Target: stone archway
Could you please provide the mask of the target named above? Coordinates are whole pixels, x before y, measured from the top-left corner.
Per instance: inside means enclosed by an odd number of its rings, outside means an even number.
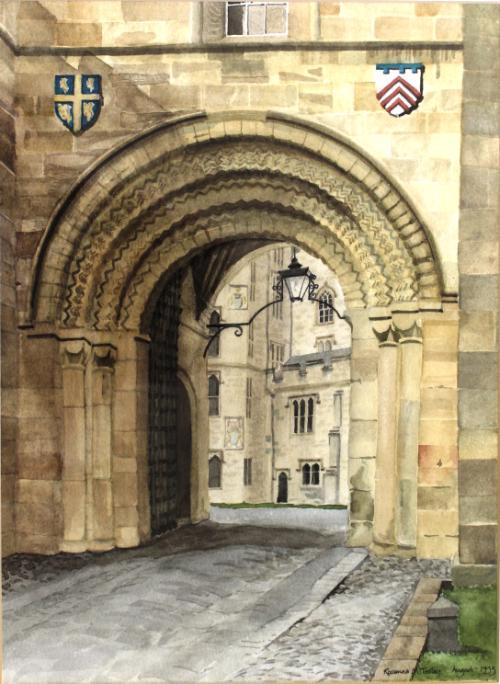
[[[133,462],[118,478],[116,469],[97,480],[106,480],[107,508],[96,516],[106,522],[108,513],[107,539],[86,538],[88,526],[70,530],[75,502],[87,489],[88,471],[72,468],[71,443],[65,444],[63,490],[65,549],[95,548],[97,542],[107,545],[132,545],[148,536],[145,418],[141,413],[141,400],[147,390],[145,362],[151,313],[168,277],[209,248],[244,240],[275,240],[295,243],[326,263],[340,279],[353,323],[350,470],[351,503],[350,514],[351,543],[366,545],[372,542],[374,518],[379,543],[415,548],[416,527],[416,455],[418,447],[419,381],[418,359],[422,343],[414,323],[421,310],[440,311],[442,282],[431,237],[403,192],[373,162],[351,144],[324,128],[278,114],[234,113],[225,115],[192,115],[161,124],[108,155],[84,175],[55,212],[38,252],[28,319],[36,329],[51,330],[66,347],[81,344],[91,353],[97,345],[109,345],[116,359],[115,381],[110,406],[112,421],[104,426],[109,457],[117,457],[124,443]],[[396,380],[398,411],[390,413],[379,368],[385,368],[369,318],[391,325],[393,312],[399,327],[390,342],[415,351],[397,353],[412,371]],[[65,405],[63,419],[68,432],[76,429],[84,443],[102,440],[98,422],[89,429],[84,400],[77,418]],[[206,478],[200,455],[192,493],[192,518],[201,519],[207,511]],[[82,393],[87,372],[80,361],[80,376],[70,373],[67,351],[62,385],[78,382]],[[385,498],[375,485],[383,473],[397,472],[391,495]],[[201,357],[187,361],[189,377],[203,377],[204,367]],[[197,413],[201,417],[206,398],[196,396]],[[201,436],[193,450],[201,454],[204,448]],[[379,329],[381,348],[388,348],[387,340]],[[399,424],[402,432],[397,441],[391,437]],[[123,402],[129,407],[125,418]]]

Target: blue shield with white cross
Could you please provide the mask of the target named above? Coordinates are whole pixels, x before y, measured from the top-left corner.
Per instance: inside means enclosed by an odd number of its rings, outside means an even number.
[[[54,103],[56,116],[66,128],[76,135],[80,134],[92,127],[98,119],[103,103],[101,76],[97,75],[75,74],[71,75],[55,75],[55,90]]]

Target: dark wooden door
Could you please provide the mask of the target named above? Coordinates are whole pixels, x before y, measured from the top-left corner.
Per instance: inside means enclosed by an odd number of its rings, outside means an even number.
[[[153,316],[150,334],[151,340],[149,358],[149,482],[151,517],[151,531],[153,535],[161,533],[176,526],[177,512],[177,482],[178,478],[177,435],[178,390],[177,367],[177,351],[180,310],[180,275],[176,274],[166,285],[159,299]]]
[[[286,503],[288,500],[288,478],[286,473],[280,472],[278,480],[278,494],[277,503]]]

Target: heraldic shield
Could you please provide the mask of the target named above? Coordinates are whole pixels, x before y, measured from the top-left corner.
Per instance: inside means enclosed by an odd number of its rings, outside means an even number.
[[[397,64],[376,64],[376,95],[382,107],[391,115],[395,117],[400,117],[415,110],[423,99],[423,81],[424,65],[420,63],[412,64],[395,63]]]
[[[101,85],[101,76],[97,75],[55,75],[55,90],[54,103],[56,116],[73,134],[78,135],[89,129],[96,123],[103,105],[103,99]]]

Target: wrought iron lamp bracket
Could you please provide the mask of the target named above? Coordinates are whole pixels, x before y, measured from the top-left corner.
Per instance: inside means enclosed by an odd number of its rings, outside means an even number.
[[[203,356],[205,358],[212,343],[225,329],[234,329],[234,333],[237,338],[243,336],[243,327],[249,327],[260,313],[274,304],[279,303],[283,301],[284,285],[283,277],[279,277],[272,287],[273,291],[276,292],[277,299],[267,303],[258,309],[247,322],[207,324],[207,326],[212,333],[208,341],[204,351]],[[321,303],[325,306],[334,311],[338,318],[347,322],[351,329],[353,329],[352,322],[347,314],[341,315],[334,305],[323,299],[318,299],[315,295],[320,286],[315,282],[316,277],[313,273],[308,272],[307,277],[309,281],[304,296],[296,301],[304,301],[306,293],[309,301]],[[287,273],[290,271],[285,271],[282,273]]]

